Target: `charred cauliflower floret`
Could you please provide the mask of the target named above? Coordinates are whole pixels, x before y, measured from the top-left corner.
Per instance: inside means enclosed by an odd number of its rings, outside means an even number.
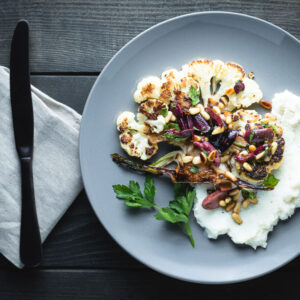
[[[167,118],[169,112],[168,110],[168,106],[164,103],[162,101],[153,99],[149,99],[141,104],[139,107],[138,111],[139,111],[138,119],[150,127],[151,132],[155,133],[159,133],[162,132],[166,123],[166,116]]]
[[[125,130],[124,132],[120,134],[120,143],[122,148],[131,156],[137,157],[143,160],[146,160],[150,158],[157,152],[158,148],[157,144],[152,144],[152,143],[148,136],[140,132],[139,132],[132,130]]]
[[[155,77],[148,77],[142,80],[138,85],[134,97],[135,101],[139,103],[151,98],[159,99],[167,104],[173,100],[188,98],[190,87],[193,85],[200,92],[200,96],[205,107],[209,104],[219,106],[220,109],[233,110],[234,108],[247,107],[256,102],[259,102],[262,98],[262,93],[257,83],[252,79],[247,78],[242,67],[235,63],[224,63],[219,60],[213,60],[200,59],[191,62],[190,64],[184,65],[180,71],[173,69],[167,71],[162,74],[161,78]]]

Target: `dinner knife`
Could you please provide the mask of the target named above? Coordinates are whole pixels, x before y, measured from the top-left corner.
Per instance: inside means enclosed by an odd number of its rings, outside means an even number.
[[[13,125],[16,149],[19,157],[21,172],[21,195],[22,199],[21,212],[20,245],[20,258],[23,264],[27,267],[34,267],[40,264],[42,254],[41,251],[41,241],[35,203],[32,167],[34,136],[34,127],[33,110],[30,85],[29,60],[29,26],[26,20],[20,20],[15,29],[11,45],[10,68],[10,90],[12,114]]]

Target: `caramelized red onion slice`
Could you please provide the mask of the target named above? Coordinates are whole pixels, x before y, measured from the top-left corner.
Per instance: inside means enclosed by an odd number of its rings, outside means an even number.
[[[222,120],[221,117],[210,108],[208,107],[206,107],[205,110],[210,116],[217,124],[219,127],[223,127],[224,125]]]
[[[197,114],[192,116],[193,125],[200,131],[204,133],[206,133],[210,130],[210,126],[209,125],[206,121],[201,115],[202,114]]]
[[[274,134],[273,129],[269,128],[260,128],[262,129],[248,130],[247,130],[244,136],[244,137],[249,143],[253,143],[256,144],[264,142],[266,140],[271,140],[274,138]],[[252,136],[251,141],[250,140],[250,136]]]
[[[218,150],[222,153],[224,152],[232,145],[236,138],[238,134],[238,131],[236,130],[227,130],[222,133],[217,135],[211,135],[209,138],[211,144]]]
[[[202,205],[203,208],[209,210],[215,209],[219,207],[219,201],[225,199],[227,194],[227,191],[216,191],[210,194],[203,200]]]

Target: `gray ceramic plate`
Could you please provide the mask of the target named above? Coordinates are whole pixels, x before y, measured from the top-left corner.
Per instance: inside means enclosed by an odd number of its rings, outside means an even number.
[[[149,210],[134,211],[124,206],[121,200],[116,199],[112,189],[113,184],[127,184],[130,179],[138,180],[143,185],[144,177],[119,167],[111,161],[110,154],[114,152],[122,153],[118,140],[116,128],[116,119],[119,113],[125,110],[136,112],[137,107],[133,99],[133,93],[139,80],[148,75],[159,75],[169,67],[179,68],[184,64],[196,58],[220,59],[224,61],[233,61],[242,65],[247,72],[254,71],[258,82],[264,93],[264,99],[271,99],[274,93],[288,89],[295,93],[300,94],[299,78],[300,74],[300,44],[298,40],[278,27],[256,18],[239,14],[220,12],[207,12],[181,16],[161,23],[147,30],[132,40],[119,51],[107,65],[97,80],[89,96],[83,115],[80,138],[80,156],[83,179],[87,194],[94,210],[100,221],[114,239],[131,255],[146,265],[162,273],[179,279],[202,283],[224,283],[240,281],[260,276],[277,268],[299,255],[300,251],[299,229],[300,225],[299,211],[289,222],[281,222],[270,235],[267,249],[259,249],[255,251],[247,247],[235,246],[226,236],[216,240],[209,240],[201,228],[193,220],[192,229],[196,245],[193,249],[186,236],[175,226],[156,221]],[[165,206],[172,197],[172,185],[167,179],[156,178],[157,202]]]

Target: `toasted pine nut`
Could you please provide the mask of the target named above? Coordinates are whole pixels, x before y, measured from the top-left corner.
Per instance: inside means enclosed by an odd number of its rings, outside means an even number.
[[[197,165],[201,163],[201,159],[200,156],[195,156],[193,159],[192,163],[195,165]]]
[[[243,221],[242,220],[240,216],[236,213],[232,213],[232,219],[238,224],[242,224]]]
[[[221,98],[220,96],[220,101],[224,106],[225,108],[228,104],[228,102],[226,97],[222,96]]]
[[[174,121],[172,122],[176,121],[176,117],[172,112],[171,121]]]
[[[239,172],[241,168],[240,163],[238,162],[236,162],[235,165],[236,170]]]
[[[237,177],[232,173],[228,171],[225,171],[225,176],[229,179],[233,181],[237,181]]]
[[[194,141],[201,141],[202,139],[200,136],[196,135],[194,135]]]
[[[182,160],[183,160],[183,164],[184,162],[185,164],[191,162],[193,160],[193,156],[184,156]]]
[[[169,122],[171,118],[173,113],[172,113],[170,110],[165,118],[165,122],[168,123]]]
[[[226,204],[230,203],[232,199],[230,198],[232,197],[226,197],[225,202]]]
[[[254,204],[257,204],[258,203],[258,199],[254,198],[253,199],[249,198],[249,201]]]
[[[243,168],[250,172],[252,172],[253,169],[252,168],[249,163],[245,162],[243,164]]]
[[[208,158],[208,160],[212,162],[213,161],[215,160],[216,154],[216,150],[213,150],[213,151],[209,153]]]
[[[221,157],[221,163],[225,163],[227,161],[229,161],[227,160],[231,157],[229,155],[225,155]]]
[[[202,152],[200,152],[200,157],[203,164],[205,164],[207,162],[207,158],[205,154]]]
[[[189,113],[192,115],[198,114],[200,112],[200,108],[198,107],[192,107],[189,109]]]
[[[219,115],[221,114],[221,112],[219,108],[220,107],[214,106],[212,109],[213,111]]]
[[[241,206],[241,202],[236,202],[236,204],[233,210],[235,214],[236,212],[238,214],[240,210]]]
[[[209,120],[210,118],[209,114],[203,109],[199,111],[201,112],[200,113],[205,120]]]
[[[228,204],[226,207],[226,211],[228,212],[234,208],[235,204],[236,203],[230,203],[232,204]]]
[[[227,116],[225,119],[225,121],[227,124],[231,124],[232,122],[232,117],[231,116]]]
[[[231,131],[234,127],[234,124],[232,123],[231,122],[228,126],[228,127]]]
[[[249,151],[252,152],[254,152],[256,150],[256,146],[252,145],[249,146]]]
[[[212,135],[216,135],[221,133],[224,132],[224,127],[217,126],[214,130],[213,129]]]
[[[258,160],[262,158],[265,154],[265,151],[264,151],[260,153],[255,156],[256,160]]]
[[[249,199],[247,199],[242,202],[242,206],[245,208],[247,208],[250,202]]]
[[[224,200],[220,200],[222,201],[219,201],[219,205],[222,207],[225,207],[226,205],[225,201]]]
[[[224,104],[220,102],[218,105],[218,108],[221,110],[225,108]]]
[[[247,154],[249,153],[245,150],[244,150],[240,152],[240,155],[245,156],[249,155]]]
[[[277,142],[273,142],[271,145],[271,151],[272,155],[276,152],[278,147],[278,143]]]

